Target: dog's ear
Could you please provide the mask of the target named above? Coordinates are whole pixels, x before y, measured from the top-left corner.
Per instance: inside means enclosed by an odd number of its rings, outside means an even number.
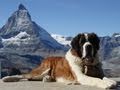
[[[91,39],[94,44],[94,46],[95,46],[98,51],[100,47],[100,45],[99,47],[100,41],[100,40],[98,36],[94,33],[91,33],[91,38],[93,39]]]
[[[71,42],[71,45],[74,50],[78,51],[80,49],[79,42],[81,35],[82,34],[79,34],[73,38]]]

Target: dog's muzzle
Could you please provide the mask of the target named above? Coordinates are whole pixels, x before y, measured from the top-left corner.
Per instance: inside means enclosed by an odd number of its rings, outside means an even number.
[[[93,47],[91,43],[90,42],[86,42],[85,44],[84,42],[83,48],[82,59],[87,63],[92,63],[94,61],[93,54]]]

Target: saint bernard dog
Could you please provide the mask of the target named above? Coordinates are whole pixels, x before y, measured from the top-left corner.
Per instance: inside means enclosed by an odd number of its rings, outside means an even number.
[[[110,88],[117,85],[116,81],[114,81],[105,77],[104,76],[102,68],[101,63],[99,60],[98,52],[99,48],[99,45],[100,41],[98,37],[95,33],[81,33],[74,37],[72,41],[71,42],[71,49],[66,53],[65,57],[49,57],[42,61],[42,63],[36,68],[32,70],[29,74],[12,76],[8,76],[3,78],[2,80],[5,82],[19,81],[21,79],[35,80],[48,81],[53,81],[60,82],[68,84],[75,84],[84,85],[95,86],[106,89],[106,88]]]

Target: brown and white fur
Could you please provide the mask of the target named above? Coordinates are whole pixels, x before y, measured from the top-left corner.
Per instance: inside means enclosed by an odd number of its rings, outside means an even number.
[[[8,76],[3,78],[4,83],[5,82],[18,81],[21,79],[35,80],[52,81],[60,82],[69,84],[70,83],[77,83],[82,85],[95,86],[102,88],[110,88],[114,86],[116,86],[116,82],[105,77],[104,76],[101,65],[101,63],[99,60],[97,52],[98,52],[99,48],[99,43],[100,41],[96,34],[92,33],[81,33],[83,34],[79,34],[75,37],[73,39],[71,43],[71,49],[66,53],[65,57],[49,57],[44,60],[43,61],[38,67],[32,70],[29,74],[13,76]]]

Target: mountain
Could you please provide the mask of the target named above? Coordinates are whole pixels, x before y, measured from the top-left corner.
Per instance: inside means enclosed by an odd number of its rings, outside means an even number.
[[[30,43],[30,42],[32,43],[34,41],[33,45],[34,43],[39,44],[37,43],[42,44],[38,46],[40,47],[44,46],[46,48],[61,49],[63,49],[63,46],[56,42],[56,40],[54,40],[48,32],[38,25],[33,21],[32,22],[31,17],[27,9],[21,4],[20,4],[17,11],[16,10],[8,20],[6,24],[4,25],[0,31],[0,36],[2,37],[3,45],[4,43],[6,47],[9,47],[10,43],[13,42],[11,43],[17,46],[15,47],[19,46],[20,42],[24,42],[22,44]],[[37,39],[39,40],[36,40]]]
[[[57,56],[55,55],[63,56],[67,49],[64,45],[62,45],[59,43],[53,38],[51,36],[48,32],[33,21],[32,20],[30,15],[28,11],[24,5],[20,4],[17,10],[9,17],[7,22],[6,23],[0,30],[0,61],[2,61],[2,67],[13,67],[11,66],[18,68],[27,68],[31,69],[33,68],[41,62],[39,61],[46,57],[51,56]]]
[[[114,33],[111,37],[109,36],[101,37],[101,42],[100,47],[101,45],[100,54],[101,57],[100,58],[103,62],[103,66],[105,70],[106,68],[106,72],[110,74],[107,75],[112,76],[120,76],[120,33]]]
[[[100,37],[100,45],[99,56],[101,57],[99,57],[103,64],[104,71],[107,76],[112,77],[110,76],[114,77],[113,76],[115,77],[120,76],[120,33],[115,33],[111,36],[108,36]],[[60,43],[66,46],[70,47],[70,43],[72,39],[72,38],[71,36],[68,40],[67,38],[69,37],[65,37],[61,35],[53,34],[52,35],[54,39],[55,39]]]

